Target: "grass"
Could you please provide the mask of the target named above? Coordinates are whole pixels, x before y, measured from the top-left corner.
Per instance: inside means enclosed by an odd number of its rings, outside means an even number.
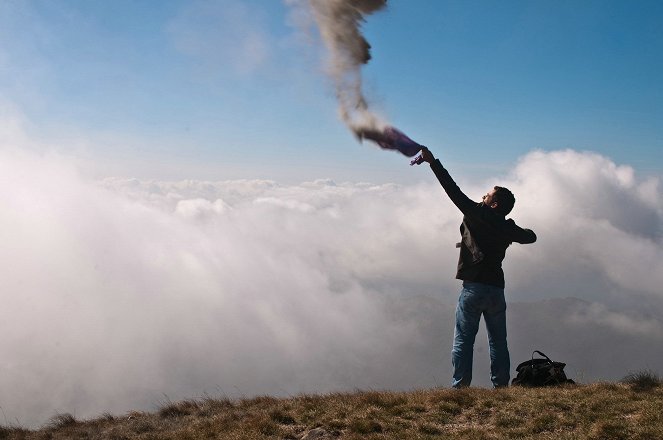
[[[68,413],[59,413],[52,417],[49,421],[47,425],[51,430],[56,430],[58,429],[76,425],[77,421],[74,416]]]
[[[284,399],[266,396],[240,400],[216,399],[209,398],[176,402],[165,401],[154,413],[134,412],[121,416],[106,414],[91,420],[79,420],[68,414],[58,414],[41,429],[30,430],[14,427],[0,427],[0,439],[106,439],[115,440],[138,439],[172,439],[183,440],[216,439],[298,439],[305,438],[354,440],[365,439],[596,439],[663,439],[663,388],[657,376],[639,374],[621,382],[544,388],[509,387],[495,390],[478,388],[417,390],[408,392],[371,391],[322,395],[305,395]]]
[[[663,385],[663,380],[655,373],[650,370],[641,371],[630,373],[622,379],[622,382],[630,386],[637,391],[648,391]]]

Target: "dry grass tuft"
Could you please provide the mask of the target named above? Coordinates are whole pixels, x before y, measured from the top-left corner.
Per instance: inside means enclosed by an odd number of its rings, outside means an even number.
[[[48,429],[55,430],[70,427],[75,425],[78,423],[74,416],[68,413],[58,413],[51,418],[46,425]]]
[[[0,426],[0,440],[9,439],[24,439],[30,431],[24,428],[15,426]]]
[[[636,391],[648,391],[661,386],[663,384],[663,380],[654,372],[650,370],[644,370],[636,372],[630,373],[620,381],[630,386]]]
[[[200,410],[200,405],[198,401],[194,400],[186,400],[174,403],[168,400],[163,404],[162,404],[158,411],[158,415],[163,418],[172,418],[185,416],[189,415],[194,414]]]

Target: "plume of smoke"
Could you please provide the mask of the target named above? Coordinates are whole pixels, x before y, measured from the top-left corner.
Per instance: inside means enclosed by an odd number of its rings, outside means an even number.
[[[370,110],[362,90],[361,67],[371,59],[370,50],[371,46],[361,33],[360,27],[366,16],[382,9],[386,6],[388,0],[308,0],[323,40],[330,53],[329,68],[329,73],[334,83],[339,106],[340,117],[349,128],[360,138],[363,131],[381,129],[383,124],[377,116]]]

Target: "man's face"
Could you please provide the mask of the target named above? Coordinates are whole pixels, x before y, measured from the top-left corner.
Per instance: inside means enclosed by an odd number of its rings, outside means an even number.
[[[491,207],[492,208],[496,207],[496,203],[497,203],[494,197],[494,195],[496,191],[495,189],[491,189],[487,194],[483,196],[483,203],[487,206]]]

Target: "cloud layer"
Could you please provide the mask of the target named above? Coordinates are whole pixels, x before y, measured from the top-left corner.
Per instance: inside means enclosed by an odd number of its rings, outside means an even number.
[[[265,393],[280,394],[362,388],[406,388],[447,384],[453,307],[460,285],[453,279],[460,214],[446,198],[431,173],[430,183],[406,186],[318,181],[286,186],[272,181],[170,182],[109,179],[100,182],[85,180],[67,157],[37,155],[4,148],[0,152],[0,179],[3,284],[0,322],[3,332],[0,367],[1,405],[9,420],[35,426],[60,410],[87,417],[103,413],[153,408],[165,395],[174,400],[208,393],[235,396]],[[586,380],[622,377],[627,366],[663,368],[660,354],[644,358],[646,344],[660,344],[662,337],[663,284],[663,200],[657,180],[642,180],[628,166],[619,166],[598,154],[569,151],[533,152],[524,157],[507,177],[460,185],[474,199],[497,183],[510,187],[518,198],[512,217],[538,233],[536,245],[510,247],[505,265],[513,361],[534,349],[550,350],[581,369]],[[617,343],[633,351],[629,364],[598,365],[595,350],[615,351]],[[480,370],[486,366],[477,360],[477,384],[488,384]],[[479,354],[486,344],[478,342]]]

